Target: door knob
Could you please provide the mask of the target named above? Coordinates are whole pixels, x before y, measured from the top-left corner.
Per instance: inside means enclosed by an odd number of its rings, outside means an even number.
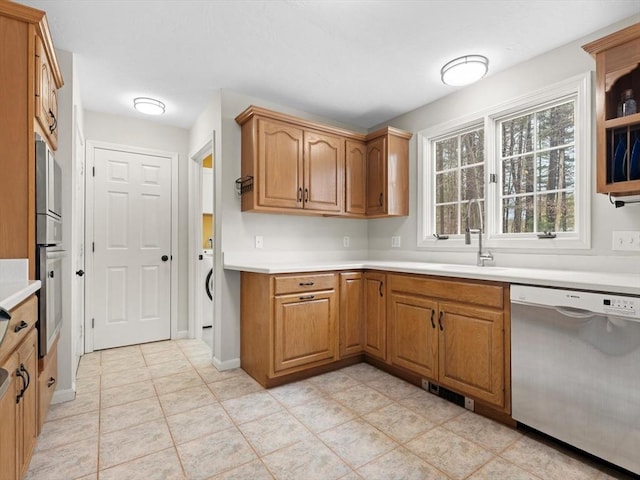
[[[164,262],[168,261],[169,257],[167,255],[163,255],[161,258],[162,261]]]
[[[76,275],[81,277],[84,276],[85,272],[81,269],[77,271],[76,270]]]

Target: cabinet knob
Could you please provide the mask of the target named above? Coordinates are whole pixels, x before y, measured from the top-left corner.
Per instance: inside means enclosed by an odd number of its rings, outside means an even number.
[[[77,271],[76,270],[76,275],[81,277],[84,276],[85,272],[81,269]]]
[[[164,262],[168,261],[169,257],[167,255],[163,255],[161,258],[162,261]]]

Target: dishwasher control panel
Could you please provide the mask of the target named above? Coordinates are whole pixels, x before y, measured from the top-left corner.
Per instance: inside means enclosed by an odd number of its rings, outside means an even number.
[[[609,297],[603,296],[602,303],[603,301],[603,312],[610,314],[634,317],[640,318],[640,300],[636,298],[616,296]]]

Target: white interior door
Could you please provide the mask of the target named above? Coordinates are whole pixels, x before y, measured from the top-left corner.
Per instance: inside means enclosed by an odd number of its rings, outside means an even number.
[[[95,320],[93,340],[94,350],[161,340],[171,338],[171,158],[105,148],[95,148],[93,267],[93,312]]]
[[[81,132],[76,124],[74,137],[75,147],[75,187],[73,207],[74,208],[73,223],[75,245],[72,249],[74,253],[73,263],[75,275],[73,275],[74,281],[74,306],[73,310],[75,317],[72,333],[75,346],[74,373],[75,379],[75,368],[78,364],[79,357],[84,354],[84,338],[85,288],[84,278],[85,264],[85,249],[84,245],[85,237],[85,159],[84,142]]]

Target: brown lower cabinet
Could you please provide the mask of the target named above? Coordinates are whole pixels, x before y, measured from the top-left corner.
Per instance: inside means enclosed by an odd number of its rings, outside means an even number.
[[[0,367],[6,370],[11,376],[11,382],[8,390],[0,399],[0,480],[24,479],[34,449],[37,436],[37,413],[38,409],[37,396],[37,332],[34,326],[37,312],[37,298],[30,297],[11,311],[12,317],[7,333],[0,349]]]
[[[269,387],[333,369],[368,358],[371,362],[396,374],[407,375],[418,383],[425,379],[471,398],[490,409],[510,414],[509,284],[422,275],[399,274],[376,271],[269,275],[241,272],[241,367],[264,386]]]

